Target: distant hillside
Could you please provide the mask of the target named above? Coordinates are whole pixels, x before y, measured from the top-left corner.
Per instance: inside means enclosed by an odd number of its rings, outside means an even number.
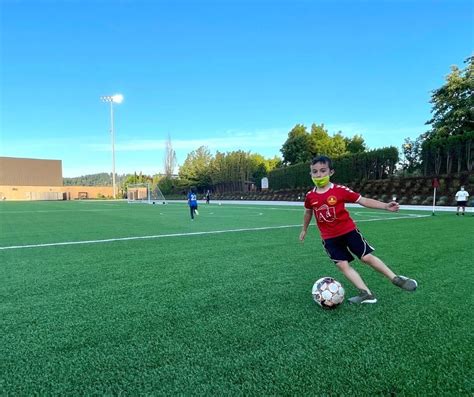
[[[99,173],[97,174],[93,174],[70,178],[63,178],[63,185],[68,186],[112,186],[112,175],[108,173]],[[128,176],[126,175],[116,175],[116,184],[120,184],[122,180]]]

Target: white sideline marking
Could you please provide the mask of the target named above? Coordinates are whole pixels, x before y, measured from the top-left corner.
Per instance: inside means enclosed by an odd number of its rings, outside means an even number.
[[[158,235],[140,236],[116,238],[96,240],[72,241],[51,243],[24,245],[10,246],[0,247],[0,250],[31,248],[36,248],[56,246],[91,244],[106,243],[120,241],[144,240],[149,239],[155,239],[171,237],[179,237],[227,233],[253,231],[281,229],[299,227],[301,227],[301,224],[293,224],[295,225],[272,226],[266,227],[233,229],[212,231],[193,232],[185,233],[178,233]],[[356,223],[389,220],[408,219],[430,217],[429,215],[420,215],[410,214],[407,216],[400,217],[378,218],[368,219],[356,221]]]
[[[266,227],[233,229],[227,230],[208,231],[198,232],[180,233],[157,235],[128,237],[97,240],[74,241],[66,242],[51,243],[28,245],[10,246],[0,247],[0,250],[43,247],[67,245],[89,244],[113,242],[118,241],[125,241],[145,239],[154,239],[170,237],[176,237],[191,236],[211,234],[218,234],[234,232],[255,231],[264,230],[279,229],[297,227],[302,227],[299,223],[298,225],[290,225]]]
[[[57,213],[64,212],[62,213],[69,212],[92,212],[119,211],[123,211],[127,209],[123,208],[105,209],[100,208],[102,209],[64,209],[56,210],[58,209],[50,210],[31,210],[9,211],[2,211],[3,216],[4,215],[14,214],[33,213]]]

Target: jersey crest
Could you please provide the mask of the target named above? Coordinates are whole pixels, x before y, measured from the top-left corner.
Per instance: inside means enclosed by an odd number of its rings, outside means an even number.
[[[333,206],[337,203],[337,199],[336,197],[332,195],[327,198],[327,201],[329,205]]]

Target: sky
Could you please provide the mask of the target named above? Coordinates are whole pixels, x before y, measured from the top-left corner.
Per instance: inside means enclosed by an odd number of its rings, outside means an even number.
[[[116,173],[120,174],[138,172],[153,174],[163,171],[166,139],[170,138],[179,166],[190,152],[205,144],[212,153],[245,150],[270,158],[281,155],[280,149],[295,124],[324,124],[331,135],[339,131],[346,137],[362,134],[369,149],[391,146],[401,147],[405,138],[414,139],[429,128],[424,124],[430,117],[430,92],[443,84],[452,64],[461,67],[474,48],[474,2],[461,0],[346,1],[331,0],[154,0],[117,1],[105,0],[0,0],[0,135],[0,156],[62,160],[64,178],[113,170],[109,104],[101,102],[100,97],[120,93],[125,97],[123,103],[114,105]]]

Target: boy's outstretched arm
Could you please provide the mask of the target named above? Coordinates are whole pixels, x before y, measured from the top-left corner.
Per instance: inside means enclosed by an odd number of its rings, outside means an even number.
[[[362,197],[356,202],[359,204],[365,207],[375,209],[381,209],[393,212],[395,212],[399,211],[399,205],[397,202],[393,201],[386,203],[373,199]]]
[[[313,213],[312,209],[305,209],[302,231],[300,233],[299,240],[303,242],[305,238],[307,231],[307,229],[309,225],[312,218]]]

